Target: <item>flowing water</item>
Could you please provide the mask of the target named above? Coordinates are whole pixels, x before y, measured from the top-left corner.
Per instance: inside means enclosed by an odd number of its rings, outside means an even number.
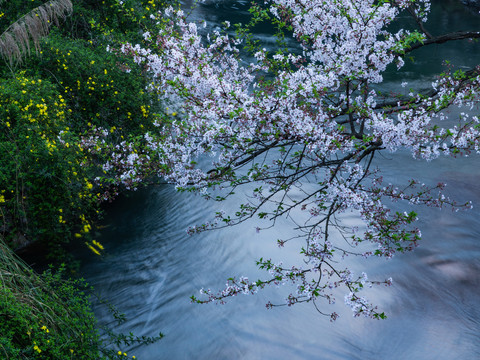
[[[142,359],[434,359],[479,359],[480,355],[480,160],[477,156],[462,159],[444,158],[429,163],[413,160],[407,153],[381,156],[377,162],[389,182],[400,183],[415,177],[427,183],[447,182],[449,194],[460,200],[473,200],[474,210],[456,213],[446,210],[424,209],[420,211],[423,240],[415,252],[397,256],[391,260],[371,259],[348,259],[352,268],[366,271],[370,277],[394,277],[394,287],[368,289],[364,295],[377,304],[388,314],[388,320],[378,321],[353,317],[341,299],[326,311],[337,311],[341,316],[334,324],[308,304],[266,310],[264,304],[277,296],[275,289],[252,296],[242,296],[232,299],[225,305],[196,305],[190,303],[189,297],[203,287],[219,290],[230,275],[246,275],[253,279],[263,274],[256,269],[255,260],[262,256],[286,263],[293,262],[299,255],[294,246],[279,250],[274,241],[289,234],[292,225],[283,221],[270,230],[256,233],[252,222],[235,227],[188,237],[185,231],[189,225],[201,223],[220,208],[228,212],[235,209],[235,199],[220,204],[207,202],[196,196],[176,193],[171,185],[162,185],[133,193],[121,198],[110,207],[103,222],[104,228],[98,238],[105,246],[107,255],[102,260],[85,251],[82,272],[99,293],[125,313],[127,320],[123,325],[114,325],[115,330],[150,336],[162,331],[167,337],[152,345],[131,348],[128,353]],[[428,84],[431,79],[427,76],[441,67],[441,60],[446,58],[463,67],[479,62],[480,52],[467,42],[446,47],[435,46],[418,55],[416,66],[408,64],[401,77],[413,84]],[[456,3],[443,1],[435,4],[433,21],[429,24],[438,34],[441,30],[479,28],[480,18]],[[196,9],[192,16],[205,19],[211,29],[229,17],[232,22],[241,21],[246,14],[246,1],[210,1]],[[103,305],[94,302],[94,309],[102,324],[111,318]],[[353,213],[343,219],[352,224],[358,221]],[[394,89],[392,74],[386,85]],[[268,33],[258,35],[268,38]]]

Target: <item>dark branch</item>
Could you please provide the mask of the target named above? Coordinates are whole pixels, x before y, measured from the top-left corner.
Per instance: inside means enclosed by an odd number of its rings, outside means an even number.
[[[467,39],[480,38],[480,32],[476,31],[458,31],[460,32],[455,32],[447,34],[442,35],[428,39],[422,42],[418,42],[404,49],[404,53],[407,53],[419,48],[429,45],[434,44],[441,44],[449,41],[462,40]]]
[[[423,22],[415,13],[414,9],[411,6],[406,9],[415,20],[420,29],[425,35],[428,39],[432,39],[433,37],[425,28],[423,24]]]

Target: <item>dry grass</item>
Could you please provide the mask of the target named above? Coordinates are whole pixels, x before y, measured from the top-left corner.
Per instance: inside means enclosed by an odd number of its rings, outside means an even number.
[[[59,19],[63,19],[73,11],[73,7],[70,0],[51,0],[32,10],[12,24],[0,35],[0,55],[12,65],[21,61],[24,57],[30,53],[32,44],[36,51],[39,52],[40,39],[47,35],[52,24],[59,25]]]
[[[52,329],[58,329],[59,325],[64,322],[63,316],[69,316],[70,311],[64,304],[63,300],[59,298],[53,289],[45,283],[43,279],[32,271],[29,266],[22,261],[4,242],[0,234],[0,294],[2,293],[1,289],[8,289],[7,293],[11,293],[14,297],[17,303],[22,304],[31,309],[30,315],[32,320],[41,318],[43,323],[48,327]],[[58,305],[57,309],[52,308],[44,302],[45,294],[56,301]]]

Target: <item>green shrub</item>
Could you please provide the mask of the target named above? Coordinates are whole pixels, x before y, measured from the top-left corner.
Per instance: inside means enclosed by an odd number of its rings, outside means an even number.
[[[62,270],[56,273],[48,272],[41,276],[37,275],[11,253],[4,243],[0,241],[0,359],[99,359],[104,358],[100,351],[103,345],[96,329],[96,321],[90,309],[88,296],[79,289],[86,287],[82,281],[66,281],[61,278]]]
[[[114,166],[106,172],[101,166],[114,158],[121,162],[116,149],[125,146],[145,160],[148,156],[142,149],[145,144],[144,135],[157,117],[158,101],[145,91],[148,81],[133,63],[107,51],[107,45],[118,46],[122,41],[141,42],[141,31],[155,24],[147,15],[168,3],[153,0],[127,1],[107,0],[101,1],[82,0],[74,2],[73,13],[41,42],[40,51],[19,63],[0,62],[0,359],[125,359],[126,354],[118,349],[120,344],[149,343],[160,339],[117,334],[105,328],[108,344],[117,345],[115,349],[99,338],[86,294],[81,289],[86,285],[80,281],[62,281],[61,271],[40,276],[33,273],[8,250],[37,240],[46,244],[52,260],[65,257],[64,246],[72,238],[85,242],[92,252],[100,255],[104,247],[92,238],[92,226],[98,215],[100,201],[113,198],[122,184],[118,179],[123,169]],[[34,8],[44,4],[42,0],[23,1],[0,2],[0,27],[3,31]],[[144,160],[141,172],[148,177],[156,170]],[[108,136],[97,144],[92,140],[97,134],[106,132]]]
[[[43,79],[28,77],[20,74],[13,78],[0,80],[0,167],[0,225],[8,243],[14,247],[22,246],[22,241],[33,239],[54,244],[50,250],[54,254],[58,243],[67,242],[73,232],[89,233],[91,225],[90,214],[96,210],[97,202],[89,176],[88,169],[80,165],[86,159],[81,147],[75,141],[67,120],[70,112],[62,95],[58,93],[55,86]],[[72,142],[64,141],[70,138]]]
[[[162,334],[156,337],[137,337],[132,334],[118,334],[108,329],[102,329],[106,336],[100,336],[97,327],[97,323],[91,310],[88,294],[91,290],[83,280],[67,280],[63,278],[64,270],[63,265],[55,272],[50,270],[41,275],[36,274],[7,247],[0,235],[0,359],[38,359],[51,360],[80,359],[91,360],[136,358],[119,349],[133,344],[150,344],[162,338]],[[116,320],[123,321],[125,317],[114,309],[110,309]]]
[[[154,101],[151,94],[145,91],[147,83],[139,68],[133,64],[131,60],[122,59],[118,56],[107,51],[105,47],[97,47],[91,42],[80,39],[74,40],[61,37],[55,30],[43,43],[41,56],[29,60],[30,68],[29,72],[36,71],[40,77],[55,83],[65,97],[71,111],[69,119],[69,125],[75,132],[84,132],[93,126],[102,127],[108,129],[120,130],[119,136],[127,134],[138,134],[144,132],[144,127],[152,122],[152,114],[151,105]],[[129,67],[129,73],[124,70]]]

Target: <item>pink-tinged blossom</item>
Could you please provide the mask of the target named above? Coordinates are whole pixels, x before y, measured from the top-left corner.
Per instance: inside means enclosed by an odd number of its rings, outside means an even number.
[[[422,94],[410,88],[408,96],[388,98],[376,89],[389,65],[404,66],[403,58],[411,43],[420,44],[428,37],[416,29],[403,29],[392,33],[386,30],[400,14],[412,12],[421,30],[431,8],[428,0],[375,1],[371,0],[274,0],[266,2],[271,16],[291,27],[293,38],[297,40],[300,52],[295,55],[285,51],[271,54],[260,46],[251,51],[256,63],[246,64],[241,58],[242,40],[217,31],[202,37],[197,24],[188,22],[181,11],[170,8],[163,11],[164,20],[155,36],[147,32],[143,38],[154,43],[150,48],[125,43],[119,50],[144,68],[152,82],[147,90],[157,91],[165,106],[173,106],[183,115],[164,123],[154,122],[155,129],[143,136],[146,146],[155,158],[151,161],[133,152],[126,142],[121,149],[112,149],[111,159],[104,164],[105,172],[120,166],[117,182],[135,184],[146,165],[154,163],[160,175],[180,189],[196,190],[207,198],[222,200],[243,184],[254,183],[255,189],[235,215],[218,212],[214,220],[190,227],[189,232],[194,233],[237,224],[253,217],[273,222],[282,217],[292,220],[299,235],[293,238],[277,240],[280,247],[293,240],[305,239],[300,251],[304,258],[305,268],[260,259],[257,265],[271,275],[269,279],[252,281],[245,277],[230,278],[222,291],[202,290],[203,299],[191,298],[196,302],[223,302],[226,298],[240,294],[252,294],[268,285],[292,285],[296,290],[285,298],[286,305],[325,299],[332,304],[335,300],[331,290],[342,287],[346,290],[345,303],[351,307],[355,316],[384,317],[365,298],[358,295],[362,288],[380,284],[392,285],[392,278],[382,281],[369,280],[365,273],[358,277],[340,264],[349,256],[392,258],[396,254],[412,250],[418,245],[422,233],[413,225],[417,218],[416,212],[398,212],[391,209],[391,202],[438,207],[450,206],[457,209],[471,204],[457,204],[442,193],[444,185],[426,186],[413,179],[401,186],[386,184],[373,162],[374,155],[382,151],[395,152],[407,150],[416,158],[431,161],[443,155],[457,155],[479,152],[480,132],[477,117],[467,113],[476,107],[480,85],[479,68],[464,76],[447,72],[434,81],[430,92]],[[364,224],[353,228],[341,225],[342,213],[353,212]],[[449,116],[444,110],[451,105],[464,109],[456,125],[444,122]],[[84,141],[89,145],[104,140],[97,134]],[[339,315],[331,313],[333,320]]]

